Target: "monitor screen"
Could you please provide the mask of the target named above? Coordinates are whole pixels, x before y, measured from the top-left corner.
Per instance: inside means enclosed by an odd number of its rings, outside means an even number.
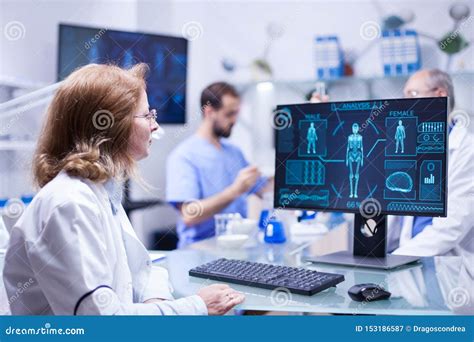
[[[151,68],[147,78],[147,91],[150,107],[157,110],[159,123],[185,123],[187,56],[187,40],[183,38],[133,32],[116,31],[103,28],[84,27],[61,24],[59,30],[58,61],[58,81],[62,80],[78,67],[91,63],[111,63],[123,67],[128,67],[139,62],[147,63]]]
[[[276,133],[276,163],[274,208],[306,209],[320,211],[333,211],[361,213],[361,207],[365,210],[375,210],[377,214],[432,216],[446,216],[447,139],[448,135],[447,116],[447,97],[399,99],[309,104],[279,105],[274,114]]]

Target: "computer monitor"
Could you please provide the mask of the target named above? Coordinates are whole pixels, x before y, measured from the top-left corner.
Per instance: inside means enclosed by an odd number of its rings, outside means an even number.
[[[323,256],[320,261],[330,259],[334,262],[386,268],[395,267],[410,261],[386,254],[386,215],[436,216],[445,217],[447,210],[446,185],[447,165],[447,97],[400,99],[303,104],[279,105],[274,113],[277,130],[276,137],[276,162],[274,208],[302,209],[354,213],[355,217],[353,255],[339,254],[334,257],[340,261]]]
[[[60,24],[59,29],[58,60],[57,80],[61,81],[77,68],[90,63],[110,63],[124,67],[128,67],[139,62],[147,63],[151,68],[147,78],[147,91],[150,107],[158,110],[158,119],[160,124],[185,123],[186,91],[187,63],[187,54],[188,42],[184,38],[134,32],[117,31],[104,28],[97,28]]]

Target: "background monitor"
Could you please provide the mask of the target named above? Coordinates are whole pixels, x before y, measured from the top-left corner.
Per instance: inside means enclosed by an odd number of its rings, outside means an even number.
[[[447,118],[447,98],[398,99],[308,104],[279,105],[275,114],[275,121],[279,115],[285,124],[276,131],[276,165],[274,206],[283,208],[360,213],[363,206],[370,206],[363,210],[373,210],[379,215],[446,216],[447,139],[448,135]]]
[[[139,62],[147,63],[151,68],[147,79],[147,90],[150,107],[158,110],[158,120],[160,124],[171,123],[185,123],[187,56],[187,40],[182,38],[142,33],[118,31],[100,28],[85,27],[61,24],[59,28],[58,61],[58,71],[57,75],[58,81],[62,80],[78,67],[91,63],[111,63],[124,67],[128,67]]]

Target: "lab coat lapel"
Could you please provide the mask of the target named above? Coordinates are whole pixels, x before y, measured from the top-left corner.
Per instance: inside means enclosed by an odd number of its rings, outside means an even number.
[[[400,239],[400,246],[401,246],[412,238],[412,230],[413,226],[414,218],[413,216],[404,216],[403,218],[403,222],[401,230]]]
[[[123,208],[124,207],[120,207],[117,212],[117,215],[121,224],[123,230],[127,235],[127,237],[131,239],[141,245],[142,245],[142,243],[139,239],[130,222]]]
[[[120,234],[124,243],[128,259],[129,266],[132,273],[136,270],[140,268],[141,263],[147,258],[149,258],[148,253],[134,231],[126,214],[122,206],[120,205],[115,215],[113,215],[109,199],[108,194],[103,185],[91,183],[91,187],[96,194],[100,199],[103,209],[111,220],[111,222],[116,222],[121,230]]]
[[[100,199],[103,206],[109,216],[111,215],[115,220],[119,222],[123,232],[124,232],[131,238],[135,240],[141,244],[141,243],[131,225],[128,218],[121,205],[117,208],[117,212],[114,216],[110,205],[109,196],[106,190],[102,184],[90,183],[90,186]]]
[[[110,237],[116,241],[108,246],[114,250],[110,250],[110,257],[114,259],[115,266],[114,267],[116,282],[114,285],[114,289],[121,300],[128,303],[132,303],[134,295],[133,290],[133,270],[130,266],[129,259],[127,256],[129,253],[125,245],[125,250],[121,246],[123,242],[123,233],[124,229],[119,226],[123,226],[112,212],[111,204],[109,199],[109,195],[103,185],[86,180],[91,189],[99,200],[100,205],[106,221],[104,223],[110,232]],[[129,269],[122,267],[122,265],[128,263]]]
[[[455,150],[459,148],[461,142],[466,134],[466,128],[458,126],[455,125],[449,135],[448,143],[448,147],[449,151]]]

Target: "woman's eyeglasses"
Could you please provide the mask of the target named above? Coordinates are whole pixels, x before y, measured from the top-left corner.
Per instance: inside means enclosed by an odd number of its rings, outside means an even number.
[[[147,119],[150,123],[153,122],[153,119],[156,123],[157,117],[157,111],[155,109],[151,109],[147,114],[137,115],[134,116],[134,118],[143,118]]]

